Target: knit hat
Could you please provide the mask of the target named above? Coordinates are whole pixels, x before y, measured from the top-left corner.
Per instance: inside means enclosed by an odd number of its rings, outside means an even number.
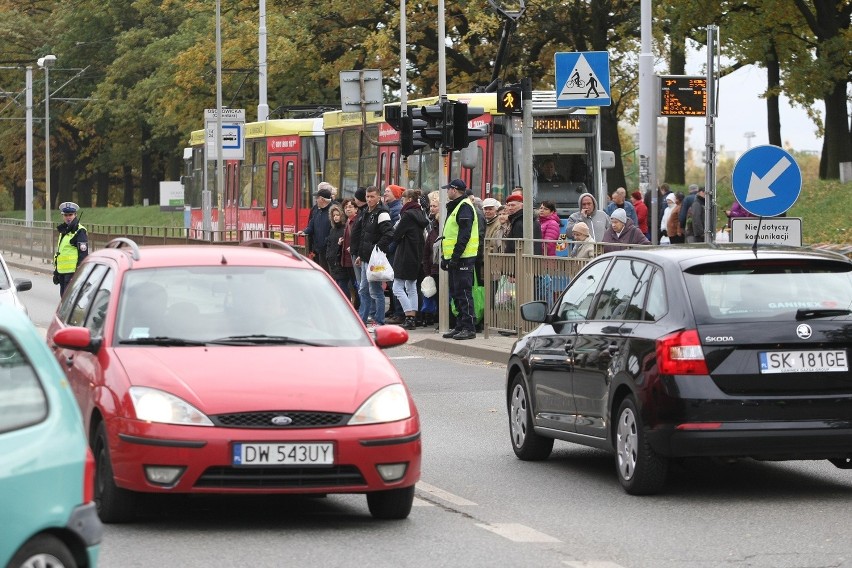
[[[627,215],[624,209],[618,208],[613,212],[611,216],[611,220],[618,220],[626,224],[627,220]]]
[[[694,194],[697,193],[699,188],[697,184],[691,184],[688,186],[688,190],[690,194]]]
[[[361,202],[366,202],[366,189],[363,187],[359,187],[354,193],[354,199]]]
[[[388,185],[386,189],[390,190],[393,195],[395,199],[400,199],[402,195],[405,190],[402,186],[392,184]]]
[[[576,231],[587,236],[590,234],[588,226],[585,222],[576,222],[572,228],[572,232]]]
[[[523,203],[523,196],[518,194],[512,194],[506,198],[506,202],[508,203],[513,202],[518,202]]]

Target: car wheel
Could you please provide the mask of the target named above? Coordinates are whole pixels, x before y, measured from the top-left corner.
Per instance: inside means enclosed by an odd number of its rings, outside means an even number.
[[[41,534],[30,540],[19,550],[8,564],[8,568],[76,568],[77,564],[72,554],[65,544],[55,536],[47,534]]]
[[[108,447],[105,425],[101,423],[98,427],[95,440],[94,452],[96,463],[95,488],[95,501],[98,514],[103,523],[117,523],[126,522],[134,518],[136,513],[137,495],[133,492],[118,487],[115,483]]]
[[[372,516],[377,519],[384,519],[393,520],[404,519],[408,517],[412,508],[415,490],[414,486],[409,487],[368,493],[366,494],[368,507]]]
[[[645,495],[658,493],[665,485],[668,468],[668,460],[654,452],[647,439],[635,401],[629,395],[622,403],[619,409],[615,435],[616,447],[616,467],[620,483],[627,492],[632,495]]]
[[[538,435],[534,430],[532,417],[531,402],[524,382],[520,374],[515,377],[512,384],[509,405],[510,432],[513,450],[518,458],[528,461],[535,461],[547,459],[552,451],[554,440]]]

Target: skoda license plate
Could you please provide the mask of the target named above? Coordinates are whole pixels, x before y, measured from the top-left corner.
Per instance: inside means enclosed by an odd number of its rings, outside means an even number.
[[[787,351],[759,352],[760,371],[762,374],[783,373],[795,373],[844,372],[848,371],[848,362],[846,350],[814,350],[812,351]]]
[[[293,466],[316,465],[334,465],[333,443],[235,443],[233,447],[232,462],[234,466]]]

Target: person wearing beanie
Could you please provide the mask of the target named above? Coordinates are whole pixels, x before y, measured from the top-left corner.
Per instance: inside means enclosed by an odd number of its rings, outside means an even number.
[[[400,219],[403,202],[401,198],[405,189],[401,186],[394,184],[390,184],[385,187],[383,194],[383,201],[390,213],[392,226],[396,227]],[[391,324],[404,324],[405,320],[405,316],[404,311],[396,295],[390,294],[390,305],[386,315],[386,323]],[[397,242],[393,241],[388,252],[388,259],[392,267],[394,262],[394,257],[397,246]]]
[[[365,187],[359,187],[354,193],[354,204],[357,210],[354,216],[349,222],[351,224],[350,235],[349,253],[352,260],[357,286],[359,307],[358,312],[363,322],[367,323],[369,317],[373,312],[373,302],[369,292],[362,293],[362,285],[361,281],[362,269],[359,259],[361,241],[362,241],[364,218],[368,209]]]
[[[628,216],[624,209],[615,209],[610,218],[610,227],[603,236],[603,243],[613,243],[617,246],[603,246],[604,253],[622,250],[629,247],[619,245],[649,244],[649,240],[642,233]]]
[[[401,306],[404,316],[402,327],[408,330],[416,330],[416,318],[419,305],[417,281],[421,271],[421,264],[425,243],[424,230],[430,224],[420,204],[421,191],[412,189],[402,193],[402,207],[399,222],[394,229],[393,240],[397,244],[392,265],[394,273],[392,291]]]
[[[589,235],[589,227],[582,221],[574,224],[570,238],[573,242],[569,252],[569,257],[580,259],[592,259],[595,255],[595,247],[593,242]]]
[[[587,192],[580,195],[578,202],[579,206],[579,210],[569,216],[566,233],[570,237],[574,225],[578,222],[583,222],[588,226],[590,239],[595,242],[601,242],[603,236],[610,225],[609,216],[603,211],[599,209],[596,199],[592,194]]]
[[[506,236],[503,247],[503,253],[515,254],[516,244],[520,245],[524,237],[523,226],[523,196],[514,193],[506,198],[506,206],[509,216],[508,223],[509,227]],[[538,255],[543,255],[542,237],[541,226],[537,219],[533,217],[533,229],[532,233],[534,242],[533,247],[533,254]]]
[[[684,199],[679,215],[679,220],[681,228],[685,235],[690,236],[686,229],[688,213],[695,200],[698,190],[698,185],[694,184],[690,184],[688,187],[688,193]]]
[[[392,225],[396,225],[398,221],[402,205],[401,197],[405,189],[398,185],[392,184],[385,187],[383,194],[383,200],[385,204],[390,212]]]

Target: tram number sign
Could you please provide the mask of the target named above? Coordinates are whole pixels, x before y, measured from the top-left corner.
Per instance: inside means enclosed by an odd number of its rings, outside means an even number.
[[[660,116],[680,117],[691,116],[706,116],[707,106],[707,79],[703,76],[660,76]]]

